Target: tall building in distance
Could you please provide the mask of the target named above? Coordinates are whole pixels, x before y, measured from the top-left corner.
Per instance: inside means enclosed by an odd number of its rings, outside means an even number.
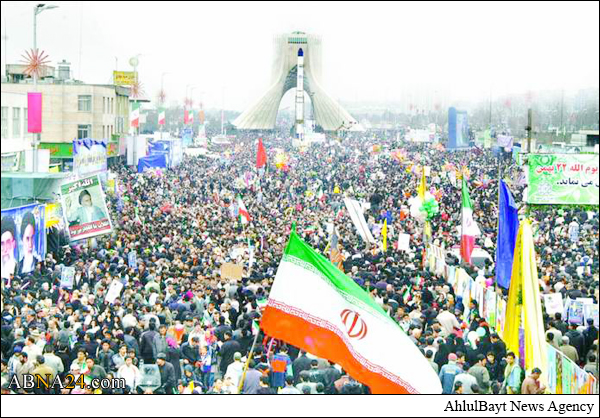
[[[281,101],[286,92],[297,87],[298,79],[303,79],[303,88],[310,98],[316,125],[321,127],[325,131],[333,131],[341,129],[350,129],[358,123],[351,115],[326,93],[321,83],[322,77],[322,50],[320,37],[302,32],[294,32],[290,34],[276,36],[274,40],[274,58],[272,66],[272,77],[271,86],[265,94],[253,105],[244,112],[235,120],[234,124],[238,129],[247,130],[269,130],[275,128],[277,115]],[[298,60],[300,49],[303,56],[304,72],[303,77],[298,77]]]

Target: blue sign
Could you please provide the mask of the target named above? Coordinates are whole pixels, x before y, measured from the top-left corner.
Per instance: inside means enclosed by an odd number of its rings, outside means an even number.
[[[448,134],[449,140],[447,149],[467,148],[469,145],[469,129],[467,112],[463,111],[458,111],[455,107],[450,107],[448,115]]]
[[[130,268],[136,270],[138,269],[137,258],[137,253],[135,252],[130,252],[128,256],[128,264]]]

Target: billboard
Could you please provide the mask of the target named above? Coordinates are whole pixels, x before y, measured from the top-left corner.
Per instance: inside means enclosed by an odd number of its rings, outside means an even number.
[[[9,279],[10,275],[23,276],[34,272],[38,263],[44,261],[46,254],[45,206],[36,204],[1,211],[1,275],[3,279]]]
[[[135,84],[137,78],[135,72],[118,71],[114,71],[113,76],[114,84],[120,86],[131,86]]]
[[[529,174],[528,204],[534,204],[599,205],[598,156],[593,154],[530,154],[528,160]]]
[[[452,107],[449,109],[448,120],[448,135],[449,139],[448,144],[448,149],[465,148],[469,146],[469,135],[468,116],[466,111],[459,111]]]
[[[105,173],[107,170],[107,154],[108,140],[103,140],[81,139],[73,141],[73,153],[74,171],[77,177],[82,178],[97,174]]]
[[[101,184],[98,175],[72,182],[65,183],[61,187],[61,193],[62,205],[66,222],[68,226],[69,237],[73,241],[87,239],[92,237],[109,233],[112,231],[112,224],[110,218]]]

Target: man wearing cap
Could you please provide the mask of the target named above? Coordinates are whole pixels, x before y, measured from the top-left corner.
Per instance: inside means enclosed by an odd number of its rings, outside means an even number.
[[[231,377],[232,381],[236,387],[239,387],[239,383],[243,374],[244,364],[242,361],[242,357],[241,353],[237,352],[234,355],[234,362],[228,366],[224,377]]]
[[[159,369],[161,377],[161,384],[160,388],[155,392],[158,394],[165,394],[169,395],[174,394],[174,390],[177,384],[175,377],[175,373],[174,369],[172,365],[166,361],[166,353],[159,353],[157,357],[156,363]]]
[[[542,373],[542,371],[538,368],[533,368],[531,375],[526,378],[523,382],[521,389],[521,395],[527,395],[531,394],[536,395],[543,394],[546,390],[545,386],[540,383],[539,379]]]
[[[448,364],[444,365],[440,371],[439,376],[442,384],[443,390],[443,394],[452,394],[454,383],[456,376],[463,371],[458,367],[457,362],[458,358],[456,354],[452,353],[448,355]]]

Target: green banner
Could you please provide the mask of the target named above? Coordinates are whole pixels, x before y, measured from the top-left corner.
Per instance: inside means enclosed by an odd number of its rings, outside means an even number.
[[[69,143],[40,143],[40,149],[46,149],[50,150],[50,158],[73,158],[73,142]]]
[[[527,203],[532,204],[562,204],[585,205],[599,205],[599,197],[598,156],[593,154],[530,154],[528,158],[529,162],[529,185]]]

